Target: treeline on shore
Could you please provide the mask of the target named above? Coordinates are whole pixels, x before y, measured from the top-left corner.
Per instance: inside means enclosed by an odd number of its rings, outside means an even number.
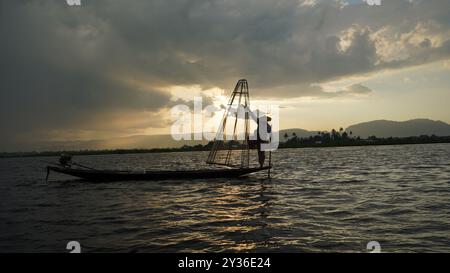
[[[317,147],[328,147],[351,146],[387,145],[418,144],[443,143],[450,143],[450,136],[423,135],[419,136],[401,137],[396,137],[380,138],[375,136],[371,136],[365,139],[358,136],[354,137],[352,132],[345,132],[342,128],[338,131],[333,129],[331,132],[318,132],[316,135],[307,137],[299,137],[294,133],[291,135],[285,134],[281,137],[286,141],[280,143],[279,148],[294,148]]]
[[[280,136],[279,149],[288,148],[326,147],[357,146],[382,145],[424,144],[439,143],[450,143],[450,136],[444,136],[428,135],[405,137],[397,137],[379,138],[375,136],[371,136],[365,139],[359,137],[354,137],[351,132],[348,133],[342,130],[338,131],[333,129],[331,132],[319,132],[316,135],[307,137],[298,137],[295,132],[290,135],[286,134]],[[177,148],[163,148],[141,149],[117,149],[91,150],[51,151],[11,152],[6,152],[0,153],[0,158],[21,157],[56,156],[66,153],[73,155],[90,155],[113,154],[127,154],[150,153],[188,152],[191,151],[210,151],[213,142],[209,142],[208,144],[204,145],[199,144],[194,146],[185,145]]]

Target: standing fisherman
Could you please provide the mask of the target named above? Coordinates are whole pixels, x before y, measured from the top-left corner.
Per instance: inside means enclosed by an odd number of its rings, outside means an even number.
[[[257,125],[256,133],[253,134],[256,135],[256,140],[250,140],[249,143],[252,147],[257,146],[258,152],[258,159],[261,169],[264,165],[265,159],[265,151],[262,147],[262,144],[270,143],[271,139],[272,127],[268,122],[272,120],[270,116],[264,115],[258,118],[259,110],[256,110],[256,114],[247,107],[241,104],[238,109],[231,108],[238,118],[243,118],[242,116],[238,117],[238,112],[242,109],[249,113],[250,118],[254,121]]]
[[[262,147],[262,144],[270,142],[272,129],[271,125],[267,122],[271,122],[271,117],[265,115],[261,117],[257,117],[259,116],[253,112],[248,108],[247,108],[250,116],[257,124],[257,128],[256,137],[257,135],[256,143],[258,151],[258,159],[261,169],[264,165],[265,159],[265,151]],[[256,111],[259,113],[259,110]]]

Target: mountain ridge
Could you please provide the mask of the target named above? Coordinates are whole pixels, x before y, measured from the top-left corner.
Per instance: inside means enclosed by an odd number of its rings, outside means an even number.
[[[450,125],[440,120],[433,120],[425,118],[419,118],[403,121],[395,121],[382,119],[359,123],[350,126],[346,128],[346,131],[352,132],[354,136],[359,136],[363,138],[366,138],[370,136],[383,137],[405,137],[425,135],[448,136],[450,135]]]

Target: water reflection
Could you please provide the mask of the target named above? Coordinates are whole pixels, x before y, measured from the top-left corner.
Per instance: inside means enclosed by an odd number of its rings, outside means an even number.
[[[270,186],[266,186],[271,181],[261,180],[253,180],[249,181],[245,180],[239,180],[223,182],[208,182],[209,186],[207,191],[202,187],[203,191],[202,196],[203,200],[199,205],[204,208],[208,219],[200,229],[211,234],[215,234],[208,239],[220,244],[222,248],[235,251],[250,251],[259,248],[263,248],[269,243],[270,237],[268,218],[270,215],[270,205],[271,199],[269,191]]]

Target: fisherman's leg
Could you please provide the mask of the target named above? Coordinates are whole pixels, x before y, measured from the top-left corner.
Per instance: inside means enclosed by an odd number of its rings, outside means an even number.
[[[258,150],[258,156],[260,167],[263,167],[264,166],[265,158],[265,152],[263,151]]]

